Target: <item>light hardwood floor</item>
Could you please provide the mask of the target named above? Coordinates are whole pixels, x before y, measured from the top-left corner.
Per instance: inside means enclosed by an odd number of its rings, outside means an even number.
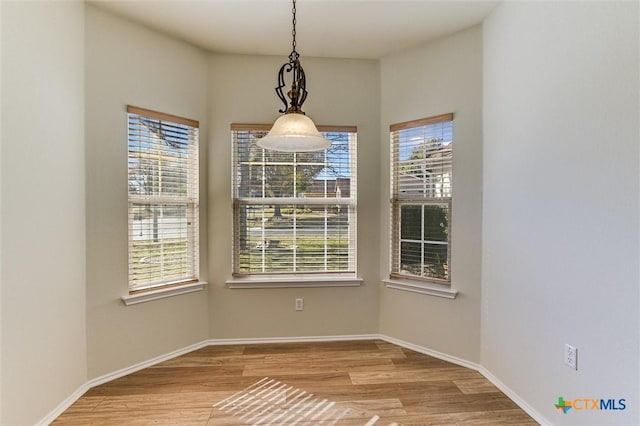
[[[332,425],[465,425],[474,424],[497,425],[537,425],[526,413],[477,372],[379,340],[364,341],[218,346],[210,346],[170,360],[91,389],[57,419],[53,425],[271,425],[280,424],[289,426]]]

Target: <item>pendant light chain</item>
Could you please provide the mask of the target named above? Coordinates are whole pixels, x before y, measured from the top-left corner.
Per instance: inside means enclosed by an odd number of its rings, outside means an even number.
[[[296,50],[296,22],[297,24],[296,17],[296,0],[293,0],[293,4],[292,13],[293,17],[292,22],[292,51],[290,57],[290,59],[295,60],[299,58],[299,54]]]
[[[289,56],[289,61],[281,66],[278,73],[278,85],[275,89],[278,98],[282,101],[284,108],[278,111],[285,114],[277,119],[268,134],[259,140],[257,144],[260,148],[286,152],[297,152],[320,151],[328,148],[332,143],[319,133],[313,121],[305,115],[301,108],[307,97],[306,82],[306,77],[300,62],[298,53],[296,49],[296,0],[292,0],[292,50]],[[290,89],[285,93],[287,85],[286,80],[291,80]],[[290,78],[284,79],[287,74]]]
[[[281,68],[278,74],[278,87],[275,89],[278,96],[284,105],[284,109],[278,110],[282,113],[296,113],[305,115],[301,108],[307,96],[306,85],[306,77],[299,59],[300,55],[296,50],[297,45],[296,40],[296,26],[297,22],[296,15],[296,0],[292,0],[293,7],[292,8],[292,50],[289,56],[289,62],[284,64]],[[287,86],[285,79],[287,72],[291,77],[291,83],[290,90],[285,93],[283,89]]]

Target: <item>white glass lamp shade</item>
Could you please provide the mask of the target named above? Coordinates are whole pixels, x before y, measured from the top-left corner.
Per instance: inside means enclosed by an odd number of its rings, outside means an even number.
[[[295,113],[287,113],[277,119],[267,135],[257,141],[257,145],[262,148],[270,150],[290,152],[300,152],[324,150],[330,146],[331,142],[321,136],[312,120],[303,114]]]

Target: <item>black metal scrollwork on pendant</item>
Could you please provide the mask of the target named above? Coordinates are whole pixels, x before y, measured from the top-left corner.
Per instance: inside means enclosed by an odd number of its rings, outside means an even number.
[[[289,56],[289,62],[284,64],[280,69],[278,75],[278,85],[275,89],[278,96],[284,105],[284,109],[279,110],[280,113],[297,113],[304,114],[301,108],[306,98],[308,93],[306,89],[306,77],[299,60],[299,55],[294,49]],[[288,102],[282,89],[287,86],[285,79],[285,73],[292,73],[292,78],[291,89],[286,93],[290,100]]]

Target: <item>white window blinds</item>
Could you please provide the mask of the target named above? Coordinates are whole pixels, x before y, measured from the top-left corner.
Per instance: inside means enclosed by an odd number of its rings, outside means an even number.
[[[323,136],[333,142],[326,151],[293,153],[264,150],[256,145],[256,141],[267,133],[270,126],[234,124],[232,130],[234,172],[233,181],[234,213],[234,275],[261,274],[320,273],[356,273],[356,127],[318,127]]]
[[[390,126],[391,144],[391,194],[392,226],[391,275],[395,276],[421,279],[442,283],[450,283],[450,230],[452,183],[453,145],[453,113]]]
[[[198,280],[199,262],[199,234],[198,139],[198,122],[145,109],[128,106],[128,164],[129,286],[130,292],[152,289],[163,286]]]

